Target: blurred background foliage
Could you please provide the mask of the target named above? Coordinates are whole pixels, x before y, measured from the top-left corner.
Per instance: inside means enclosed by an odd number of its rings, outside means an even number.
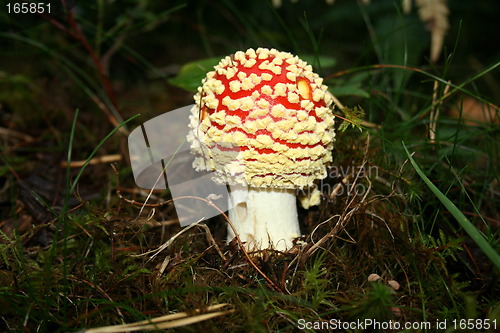
[[[469,220],[498,254],[500,214],[498,117],[500,49],[498,39],[500,8],[496,0],[467,1],[319,0],[282,1],[182,0],[157,1],[139,0],[51,1],[52,15],[12,15],[5,10],[11,1],[3,0],[0,15],[0,329],[19,331],[64,331],[134,321],[171,312],[191,310],[210,304],[228,302],[237,310],[215,325],[202,323],[182,328],[187,331],[243,331],[293,331],[299,318],[319,320],[369,318],[408,320],[471,318],[499,318],[498,269],[409,166],[401,141],[405,143],[426,175]],[[167,252],[166,261],[133,256],[156,248],[180,230],[176,224],[160,223],[176,219],[171,205],[145,211],[138,220],[138,210],[118,198],[115,190],[120,180],[123,194],[142,202],[146,196],[135,188],[127,161],[126,133],[132,128],[160,114],[192,103],[192,96],[201,79],[221,57],[252,47],[267,47],[295,53],[312,64],[344,106],[364,109],[363,132],[353,128],[338,134],[334,163],[338,166],[358,166],[365,162],[381,171],[362,180],[371,190],[368,202],[352,193],[330,201],[326,193],[321,207],[300,212],[304,234],[309,235],[319,223],[342,213],[340,231],[331,223],[322,224],[315,235],[328,237],[322,248],[303,256],[271,254],[255,261],[275,281],[287,282],[287,292],[276,292],[252,269],[242,254],[224,243],[223,220],[208,224],[217,242],[231,259],[223,260],[204,239],[203,231],[184,234]],[[83,169],[66,167],[68,162],[85,160],[97,146],[99,156],[119,156],[118,179],[107,163],[97,163]],[[111,130],[137,114],[141,114],[105,141]],[[325,182],[333,186],[342,181],[342,175],[331,175]],[[167,193],[154,193],[155,203],[168,198]],[[382,278],[367,282],[370,273],[378,273]],[[73,142],[71,161],[67,157],[69,141]],[[397,278],[402,289],[387,283]],[[337,107],[339,117],[349,116]]]

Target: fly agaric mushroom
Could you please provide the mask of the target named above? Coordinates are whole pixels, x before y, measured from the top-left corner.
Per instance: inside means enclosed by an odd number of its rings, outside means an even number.
[[[321,78],[312,71],[312,67],[292,54],[271,49],[260,48],[256,50],[239,51],[221,60],[206,77],[194,98],[196,103],[191,112],[188,139],[191,145],[191,153],[195,155],[194,166],[197,171],[206,170],[214,172],[216,182],[230,185],[229,204],[229,217],[236,231],[248,250],[271,248],[282,250],[290,249],[293,245],[292,240],[300,236],[296,204],[296,190],[311,187],[316,179],[326,178],[326,164],[332,161],[331,151],[335,135],[333,127],[334,117],[331,110],[332,98]],[[232,228],[228,225],[228,242],[234,238],[235,234]]]

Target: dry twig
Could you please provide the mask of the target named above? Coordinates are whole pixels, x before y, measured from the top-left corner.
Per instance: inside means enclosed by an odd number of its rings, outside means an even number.
[[[124,198],[119,193],[118,172],[115,166],[112,165],[116,175],[117,179],[117,187],[116,191],[120,199],[124,200],[130,204],[138,206],[142,206],[141,211],[145,206],[150,207],[158,207],[179,200],[188,199],[192,199],[199,200],[203,201],[213,208],[217,210],[224,218],[233,230],[235,234],[236,239],[240,248],[248,261],[256,270],[270,285],[273,288],[277,291],[282,292],[282,290],[260,269],[253,261],[250,257],[248,253],[245,249],[244,245],[239,236],[233,224],[230,220],[228,216],[218,207],[209,200],[200,197],[192,196],[184,196],[178,197],[156,204],[151,204],[141,203],[131,200]]]
[[[193,310],[192,313],[188,312],[182,312],[163,316],[128,324],[116,325],[96,328],[85,330],[84,333],[116,333],[148,330],[162,330],[185,326],[203,321],[231,313],[235,311],[234,309],[223,311],[216,311],[231,305],[223,302],[222,304],[212,305],[205,308],[197,309]]]

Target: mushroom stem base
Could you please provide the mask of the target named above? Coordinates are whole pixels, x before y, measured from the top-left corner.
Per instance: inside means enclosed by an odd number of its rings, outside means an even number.
[[[300,232],[297,213],[297,208],[295,190],[266,188],[258,188],[239,186],[231,186],[229,201],[229,217],[241,240],[248,251],[271,248],[282,251],[290,249],[293,245],[292,240],[300,236]],[[235,233],[230,225],[228,225],[228,243],[235,237]]]

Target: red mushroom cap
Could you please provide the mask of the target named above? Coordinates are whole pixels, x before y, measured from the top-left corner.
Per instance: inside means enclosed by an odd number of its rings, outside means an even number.
[[[231,184],[243,184],[256,187],[299,188],[312,185],[315,179],[323,179],[326,175],[325,165],[332,160],[331,152],[335,135],[333,127],[334,117],[331,110],[332,98],[321,78],[312,71],[312,67],[292,54],[271,49],[258,48],[236,53],[221,60],[202,82],[195,97],[196,104],[192,109],[190,126],[192,131],[188,137],[192,151],[197,157],[194,163],[197,170],[211,170],[217,172],[220,182]]]

